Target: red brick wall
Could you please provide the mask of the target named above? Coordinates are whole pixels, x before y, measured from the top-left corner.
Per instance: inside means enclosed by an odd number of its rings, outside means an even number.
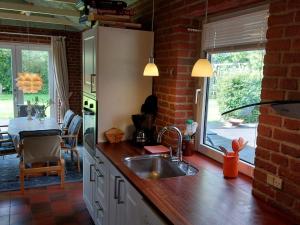
[[[73,32],[54,30],[42,29],[34,28],[30,28],[29,30],[31,34],[37,34],[59,36],[66,36],[66,46],[68,66],[69,78],[69,82],[70,92],[73,93],[70,99],[70,107],[76,114],[81,114],[82,85],[81,84],[81,32]],[[28,43],[28,36],[27,36],[0,34],[0,42],[9,42],[24,43]],[[0,31],[9,32],[21,32],[27,34],[27,28],[14,26],[8,26],[0,25]],[[29,42],[33,44],[50,44],[51,41],[49,37],[30,36]]]
[[[300,120],[293,119],[281,116],[277,114],[269,107],[262,107],[259,123],[259,129],[257,141],[256,158],[255,162],[256,166],[254,175],[253,190],[254,195],[292,215],[300,222]],[[268,24],[266,52],[264,63],[265,63],[261,97],[263,101],[272,100],[300,100],[300,14],[300,1],[296,0],[273,0],[270,5],[270,14]],[[268,173],[281,177],[283,180],[283,189],[279,190],[268,185],[266,181]]]
[[[190,76],[193,64],[199,56],[199,52],[201,40],[201,33],[192,33],[187,31],[187,27],[199,28],[199,23],[205,12],[205,1],[193,0],[186,1],[182,0],[171,1],[157,0],[155,10],[155,58],[160,74],[159,78],[154,78],[154,94],[157,95],[159,102],[158,106],[159,110],[156,122],[158,129],[163,126],[173,124],[183,130],[185,120],[189,118],[194,118],[194,92],[197,79]],[[260,0],[249,0],[239,1],[231,0],[223,1],[219,0],[209,1],[208,10],[209,14],[221,12],[247,6],[254,3],[263,2]],[[141,0],[135,6],[135,10],[137,14],[136,20],[142,23],[145,27],[149,28],[151,18],[152,6],[152,1],[146,0]]]
[[[180,0],[173,1],[157,0],[155,14],[155,54],[156,62],[160,72],[160,76],[154,79],[154,92],[159,98],[159,111],[157,121],[158,128],[171,123],[183,128],[185,119],[193,116],[193,98],[196,79],[190,77],[191,69],[198,53],[201,34],[188,33],[186,28],[192,25],[196,26],[205,10],[204,1],[190,0],[186,1]],[[300,220],[299,216],[300,208],[300,121],[279,116],[266,107],[262,107],[258,133],[255,176],[254,181],[254,195]],[[262,93],[262,100],[300,99],[300,8],[300,0],[271,0],[270,11],[269,28],[267,34],[268,41],[266,49],[264,75]],[[209,0],[209,13],[223,14],[227,12],[249,7],[265,1],[253,0],[238,1],[230,0]],[[137,20],[149,28],[152,6],[152,1],[142,0],[136,6]],[[284,182],[282,192],[266,185],[266,173],[271,173],[282,177]]]

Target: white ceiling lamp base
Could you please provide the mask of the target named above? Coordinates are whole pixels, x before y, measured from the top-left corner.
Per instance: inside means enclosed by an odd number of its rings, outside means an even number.
[[[211,63],[206,59],[198,59],[196,63],[195,63],[193,67],[191,76],[194,77],[209,77],[213,75],[213,69]]]
[[[152,57],[150,57],[149,60],[149,62],[145,67],[143,74],[143,76],[159,76],[159,74],[158,69],[154,62],[154,58]]]

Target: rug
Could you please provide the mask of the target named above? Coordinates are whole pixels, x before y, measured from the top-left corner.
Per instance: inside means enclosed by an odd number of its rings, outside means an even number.
[[[16,190],[20,190],[19,173],[19,159],[16,154],[12,155],[8,155],[4,157],[0,157],[0,192]],[[65,161],[65,182],[75,182],[82,181],[82,147],[78,148],[80,155],[81,172],[79,174],[77,167],[77,159],[74,153],[74,161],[71,160],[71,154],[62,153],[64,157]],[[57,184],[60,184],[60,177],[56,175],[48,175],[50,176],[45,176],[31,177],[27,179],[25,177],[25,188],[39,187]]]

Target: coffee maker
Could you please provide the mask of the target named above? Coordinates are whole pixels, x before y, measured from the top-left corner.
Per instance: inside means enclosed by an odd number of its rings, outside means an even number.
[[[132,120],[136,129],[133,135],[133,143],[138,146],[153,145],[156,143],[155,136],[155,125],[154,127],[155,118],[157,111],[157,97],[153,95],[149,95],[146,99],[144,104],[142,105],[141,110],[141,114],[132,115]]]

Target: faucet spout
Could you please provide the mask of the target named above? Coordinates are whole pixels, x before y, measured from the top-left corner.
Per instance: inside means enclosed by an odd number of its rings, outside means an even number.
[[[166,126],[161,129],[158,134],[157,141],[159,143],[161,143],[161,139],[163,135],[166,131],[174,131],[176,132],[178,136],[177,149],[177,160],[178,158],[181,162],[182,160],[182,138],[183,140],[181,132],[176,126],[172,125],[168,126]],[[173,155],[171,151],[173,150],[170,150],[171,154],[170,153],[171,157]]]

